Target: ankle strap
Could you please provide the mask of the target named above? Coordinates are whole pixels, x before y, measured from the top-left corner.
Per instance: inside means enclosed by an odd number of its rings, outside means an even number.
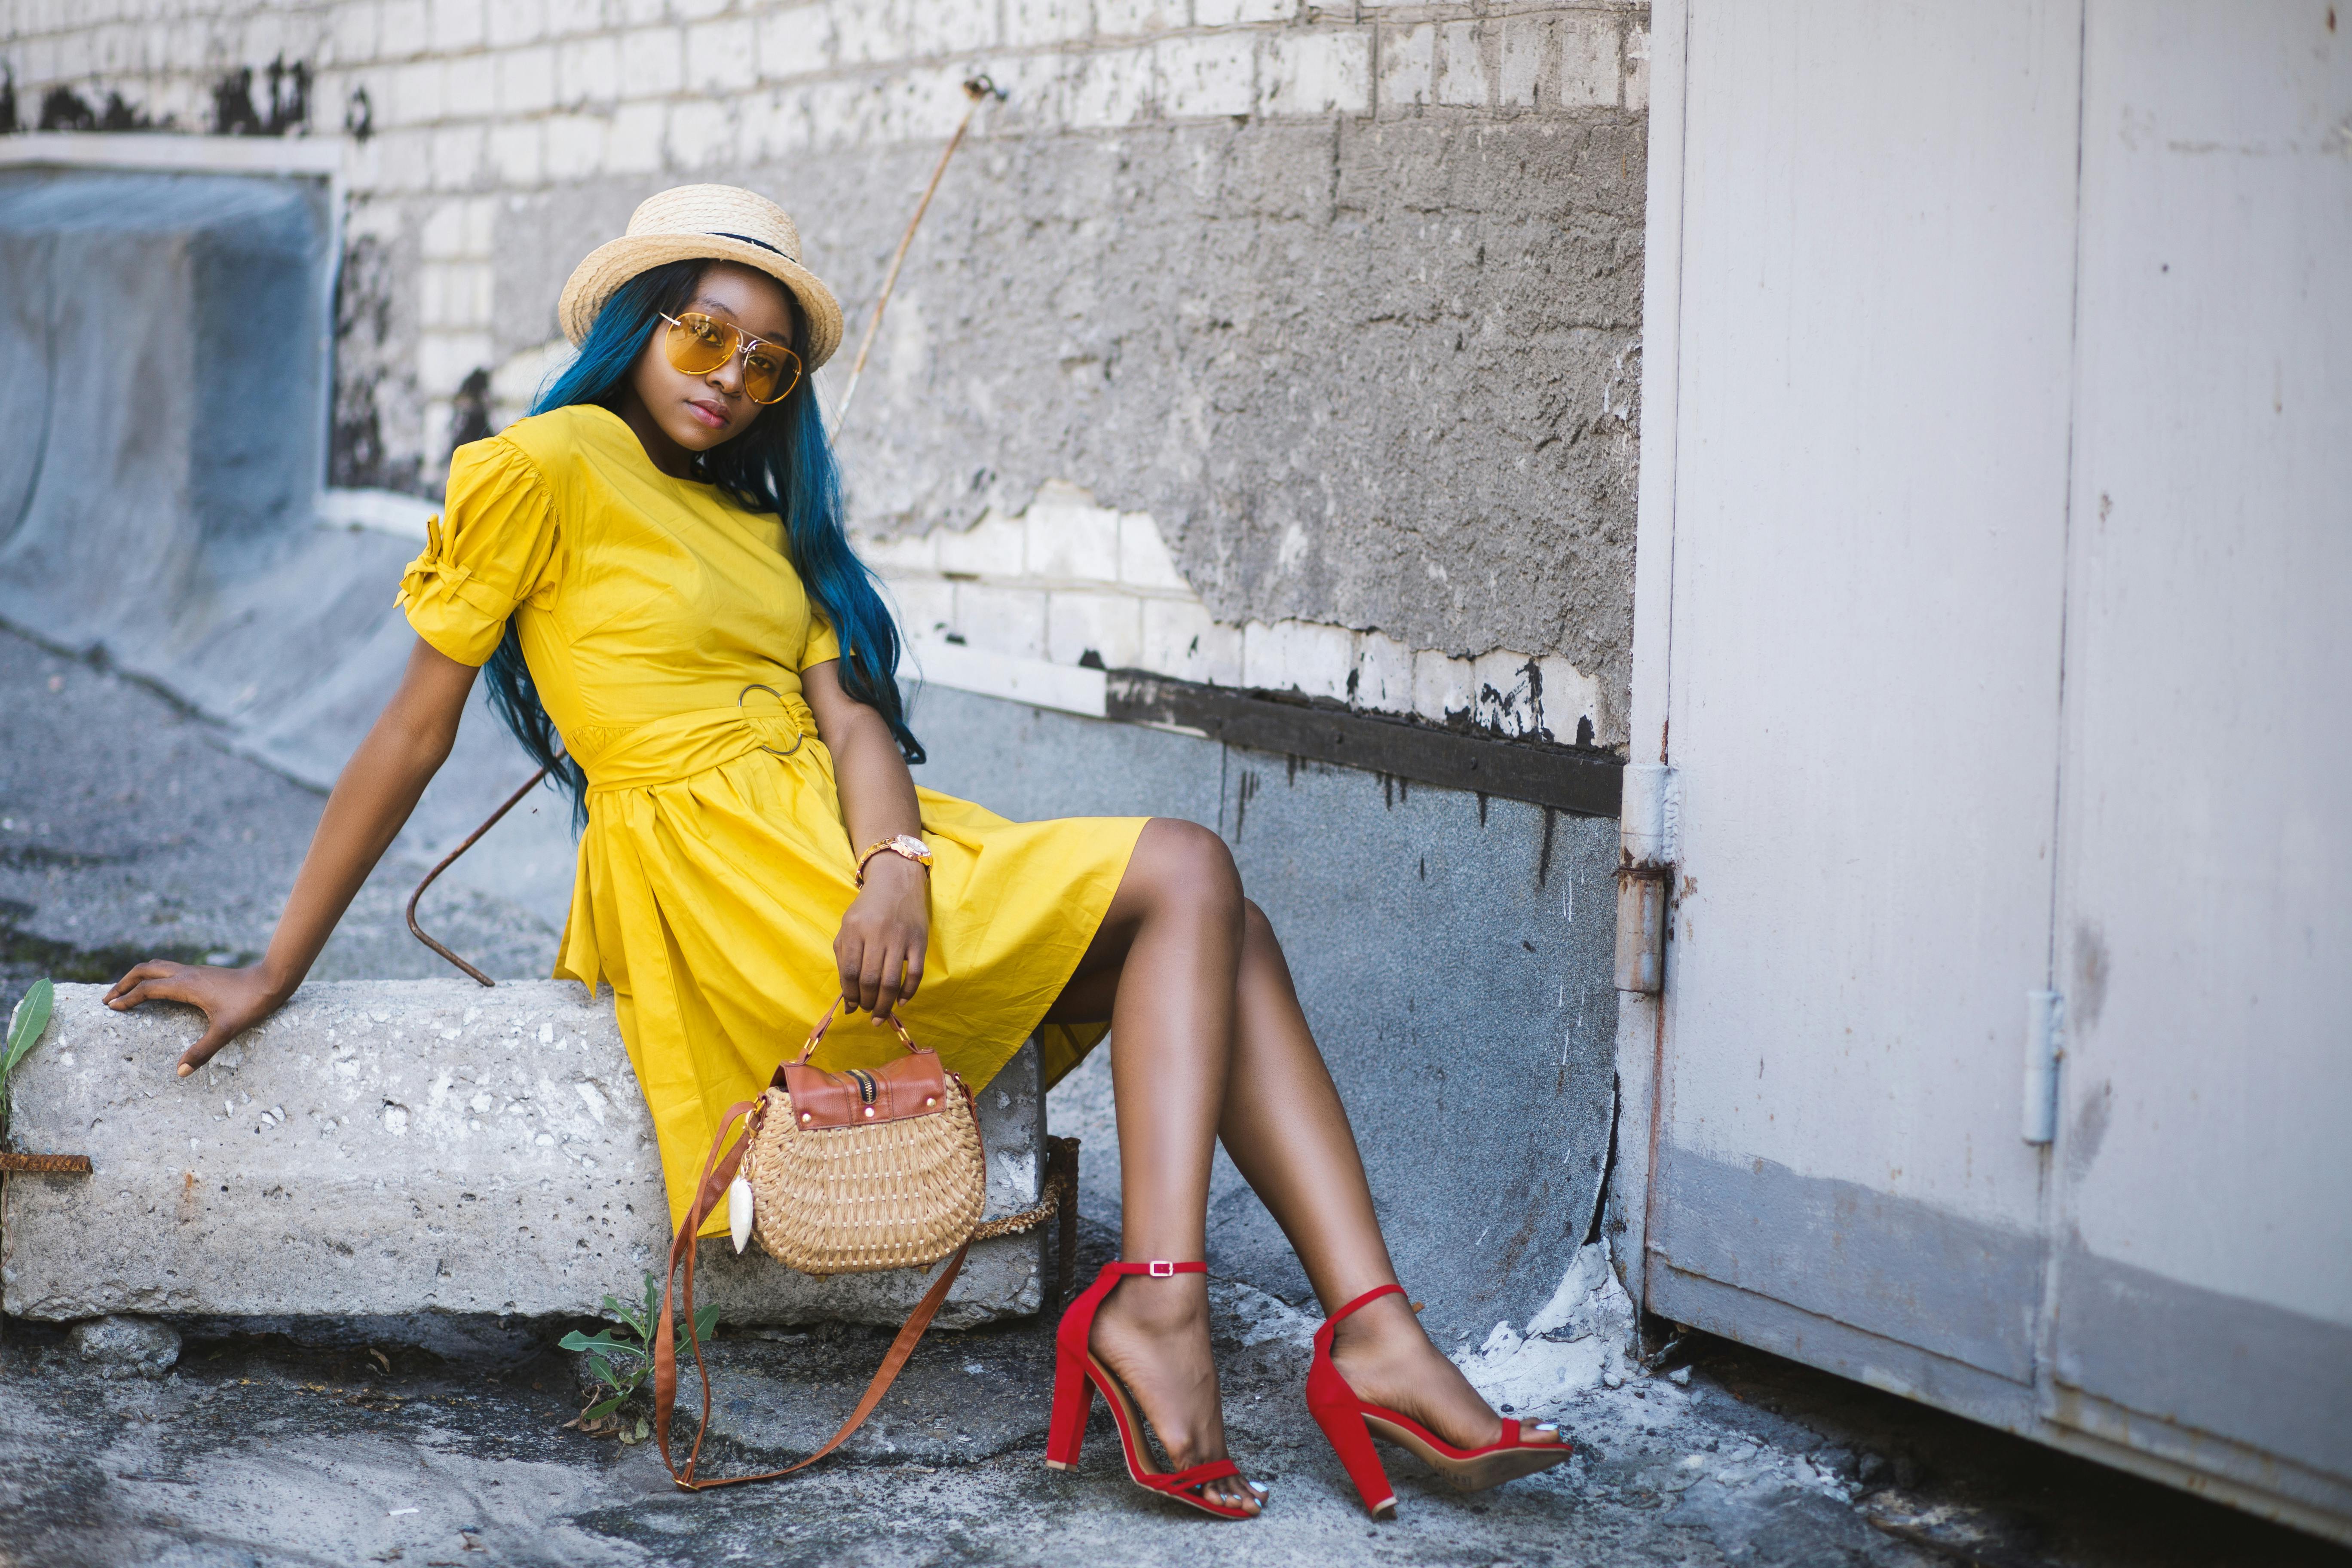
[[[1331,1313],[1324,1325],[1327,1331],[1361,1308],[1377,1300],[1391,1294],[1403,1295],[1405,1290],[1399,1283],[1389,1283],[1376,1288],[1350,1300]]]
[[[1150,1260],[1142,1262],[1116,1261],[1105,1265],[1103,1276],[1167,1278],[1180,1274],[1206,1273],[1205,1261],[1173,1262],[1163,1260]]]

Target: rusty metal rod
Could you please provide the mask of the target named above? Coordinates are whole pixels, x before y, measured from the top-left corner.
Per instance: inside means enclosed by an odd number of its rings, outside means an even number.
[[[0,1152],[0,1172],[37,1174],[89,1174],[93,1171],[90,1156],[79,1154],[29,1154]]]
[[[984,74],[966,80],[961,86],[970,102],[947,144],[895,253],[860,344],[845,390],[834,419],[836,433],[845,422],[886,310],[916,234],[950,162],[958,148],[981,102],[992,96],[1003,100],[1006,94]]]
[[[417,904],[425,890],[449,867],[546,778],[549,770],[541,767],[457,847],[429,870],[412,893],[406,907],[406,922],[414,937],[485,987],[495,987],[494,980],[425,932],[419,924],[416,916]]]

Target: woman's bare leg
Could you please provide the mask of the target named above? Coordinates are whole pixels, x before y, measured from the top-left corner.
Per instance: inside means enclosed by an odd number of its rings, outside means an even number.
[[[1305,1021],[1283,953],[1269,921],[1255,903],[1246,903],[1237,996],[1235,1038],[1220,1132],[1228,1152],[1290,1240],[1327,1313],[1380,1285],[1396,1282],[1357,1146],[1332,1079]],[[1360,1396],[1413,1416],[1459,1447],[1481,1447],[1500,1437],[1501,1420],[1454,1364],[1431,1343],[1405,1298],[1390,1295],[1343,1321],[1334,1338],[1334,1361]]]
[[[1205,1210],[1217,1123],[1224,1102],[1234,1031],[1235,983],[1243,942],[1243,899],[1229,852],[1214,834],[1192,823],[1157,818],[1147,826],[1096,939],[1051,1017],[1073,1022],[1110,1017],[1123,1195],[1121,1256],[1129,1260],[1196,1260],[1205,1256]],[[1098,1310],[1091,1345],[1139,1401],[1176,1468],[1228,1457],[1209,1331],[1206,1280],[1201,1274],[1125,1279]],[[1259,1499],[1238,1479],[1227,1479],[1203,1489],[1217,1501],[1256,1510]]]

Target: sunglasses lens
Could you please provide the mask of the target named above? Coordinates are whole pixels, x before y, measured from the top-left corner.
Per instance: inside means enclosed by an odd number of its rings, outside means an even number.
[[[763,345],[746,357],[744,384],[745,394],[757,403],[769,404],[780,401],[791,392],[799,379],[801,366],[796,357],[788,351]]]
[[[718,368],[730,356],[739,340],[735,330],[699,312],[688,312],[670,324],[667,331],[666,352],[673,366],[683,374],[701,374]]]

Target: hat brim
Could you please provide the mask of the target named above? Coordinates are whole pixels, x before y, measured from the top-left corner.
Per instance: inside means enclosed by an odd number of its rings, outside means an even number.
[[[792,292],[805,320],[806,340],[802,355],[810,373],[823,365],[837,351],[843,332],[843,315],[835,295],[813,272],[764,247],[712,235],[655,234],[620,237],[600,246],[581,261],[563,289],[559,303],[559,321],[567,338],[575,347],[583,342],[605,301],[626,281],[653,268],[679,260],[706,259],[736,263],[773,276]]]

